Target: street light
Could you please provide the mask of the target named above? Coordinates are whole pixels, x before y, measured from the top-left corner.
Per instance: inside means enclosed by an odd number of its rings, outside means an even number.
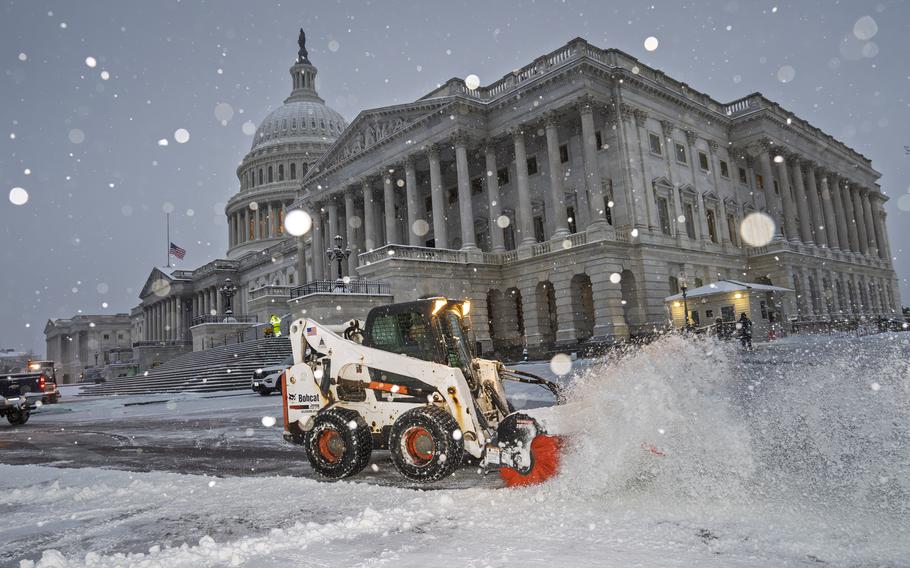
[[[681,275],[680,282],[680,287],[682,295],[683,302],[684,316],[684,330],[689,330],[690,329],[687,299],[687,281],[684,275]]]
[[[344,240],[342,236],[336,235],[334,238],[335,244],[334,248],[329,248],[326,250],[326,254],[330,262],[334,260],[337,261],[338,277],[336,281],[336,287],[339,287],[343,290],[345,286],[343,279],[343,262],[350,256],[352,252],[350,248],[343,248]]]
[[[220,287],[218,291],[221,293],[224,300],[224,307],[225,305],[224,313],[225,317],[223,321],[228,322],[232,322],[236,321],[233,316],[232,305],[232,297],[237,293],[237,287],[232,282],[229,277],[225,279],[224,285]]]

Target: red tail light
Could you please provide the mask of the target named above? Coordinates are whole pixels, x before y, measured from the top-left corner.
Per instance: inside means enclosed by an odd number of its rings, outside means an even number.
[[[39,376],[38,385],[38,387],[40,391],[44,391],[46,387],[46,378],[43,374]]]

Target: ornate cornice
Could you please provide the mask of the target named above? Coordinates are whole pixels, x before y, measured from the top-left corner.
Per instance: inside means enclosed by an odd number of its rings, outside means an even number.
[[[671,121],[667,120],[660,120],[661,125],[663,134],[665,137],[670,138],[675,128],[675,126]]]
[[[688,145],[694,146],[697,140],[697,134],[692,130],[684,130],[685,134]]]

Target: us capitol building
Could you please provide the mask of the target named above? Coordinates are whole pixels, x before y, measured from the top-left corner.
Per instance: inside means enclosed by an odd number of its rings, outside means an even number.
[[[900,301],[886,227],[885,200],[869,159],[757,93],[724,104],[616,49],[600,49],[579,38],[488,85],[454,78],[414,102],[362,111],[350,125],[319,97],[302,30],[297,58],[290,70],[293,89],[283,105],[265,118],[237,172],[240,188],[227,204],[228,246],[226,257],[192,270],[152,271],[127,321],[135,347],[202,349],[225,340],[225,332],[265,323],[270,314],[308,315],[329,321],[362,316],[371,305],[438,295],[472,299],[475,336],[485,352],[527,349],[532,353],[623,339],[667,326],[666,296],[724,279],[771,284],[796,291],[782,299],[779,316],[810,326],[900,312]],[[773,233],[763,243],[743,242],[741,222],[758,211],[774,220]],[[298,208],[312,217],[312,229],[299,239],[284,233],[284,215]],[[49,321],[48,357],[63,360],[56,340]],[[326,257],[338,237],[351,254]],[[233,302],[228,321],[225,301]]]

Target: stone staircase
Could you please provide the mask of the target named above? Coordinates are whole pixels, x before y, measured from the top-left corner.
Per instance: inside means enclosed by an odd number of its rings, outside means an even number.
[[[175,358],[142,374],[131,377],[119,377],[103,383],[84,388],[80,394],[88,396],[177,392],[205,392],[227,390],[250,389],[251,374],[257,369],[278,364],[291,355],[290,339],[286,336],[274,338],[266,338],[189,353]]]

